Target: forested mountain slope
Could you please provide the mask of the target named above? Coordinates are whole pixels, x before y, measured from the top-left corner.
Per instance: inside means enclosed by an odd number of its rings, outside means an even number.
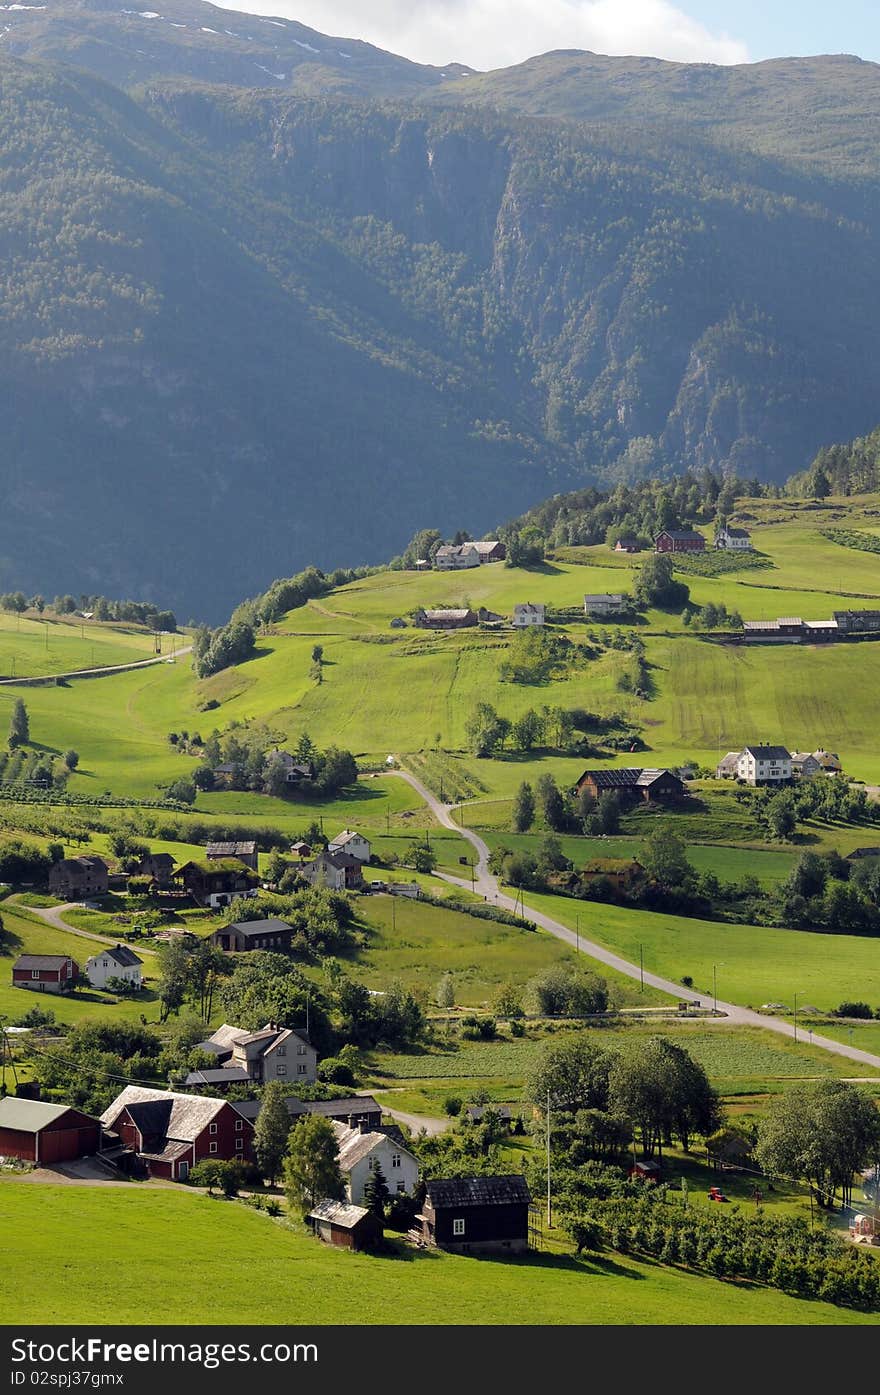
[[[0,56],[0,353],[4,374],[0,586],[139,595],[216,622],[239,598],[312,562],[325,567],[380,560],[398,551],[427,518],[445,531],[489,529],[558,489],[704,466],[776,481],[806,467],[823,444],[871,429],[877,416],[880,189],[857,165],[858,125],[844,106],[836,128],[842,173],[832,178],[819,162],[736,149],[700,124],[676,132],[630,121],[587,124],[435,102],[455,81],[363,45],[350,100],[339,91],[292,23],[278,41],[306,55],[319,96],[249,85],[241,65],[214,86],[190,80],[213,43],[214,8],[182,0],[160,17],[165,47],[144,47],[144,73],[121,62],[120,34],[154,32],[152,19],[65,1],[44,11],[4,11],[5,42],[29,53],[26,60]],[[84,34],[104,34],[104,70],[120,85],[33,57],[43,51],[100,69]],[[816,88],[815,70],[804,60],[803,89]],[[648,64],[643,101],[659,80]]]

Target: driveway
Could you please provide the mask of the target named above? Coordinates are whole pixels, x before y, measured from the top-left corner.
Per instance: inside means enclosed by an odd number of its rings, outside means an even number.
[[[106,945],[116,945],[119,941],[119,937],[113,938],[86,931],[73,926],[63,919],[64,913],[82,908],[80,903],[65,903],[58,906],[41,908],[25,905],[18,906],[19,911],[35,916],[50,925],[66,933]],[[139,946],[137,953],[153,955],[156,951]],[[11,897],[7,903],[14,911],[17,906],[17,898]]]
[[[586,955],[632,979],[640,980],[678,999],[701,1003],[705,997],[650,972],[642,970],[636,965],[568,928],[542,912],[526,907],[527,917],[548,932]],[[438,823],[465,838],[474,847],[478,858],[474,872],[474,889],[488,901],[510,911],[521,911],[514,899],[502,892],[498,879],[490,872],[488,864],[490,851],[486,843],[472,830],[456,823],[452,817],[452,806],[441,803],[417,777],[403,769],[393,772],[408,782],[427,804]],[[717,1008],[728,1020],[738,1024],[759,1027],[796,1040],[794,1025],[785,1020],[717,999]],[[880,1056],[824,1037],[814,1032],[811,1044],[834,1054],[880,1070]],[[471,891],[471,881],[438,872],[444,881]],[[800,1037],[802,1041],[806,1030],[802,1026]]]

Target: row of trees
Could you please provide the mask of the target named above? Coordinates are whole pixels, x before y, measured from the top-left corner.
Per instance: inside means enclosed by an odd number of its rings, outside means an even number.
[[[0,594],[0,610],[21,614],[31,609],[41,615],[48,609],[59,615],[74,614],[78,607],[82,612],[91,611],[98,622],[117,621],[139,624],[154,630],[175,632],[178,627],[173,611],[160,609],[154,603],[109,599],[103,596],[81,595],[78,604],[72,595],[57,596],[49,606],[41,594],[36,594],[28,598],[22,591]]]

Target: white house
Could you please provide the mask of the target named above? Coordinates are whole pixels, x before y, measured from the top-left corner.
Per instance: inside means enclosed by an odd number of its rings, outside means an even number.
[[[618,593],[604,593],[598,594],[584,595],[584,610],[587,615],[603,616],[620,614],[625,611],[629,597],[624,594]]]
[[[333,853],[345,853],[363,863],[369,863],[371,855],[371,845],[365,837],[356,831],[345,829],[328,844],[328,852]]]
[[[522,603],[514,605],[513,625],[518,628],[523,628],[535,626],[543,626],[545,622],[545,614],[546,608],[544,604],[530,603]]]
[[[736,778],[738,771],[738,765],[742,753],[737,751],[731,751],[725,755],[716,767],[716,778]]]
[[[347,1199],[354,1204],[361,1204],[364,1199],[364,1190],[372,1172],[380,1164],[391,1195],[412,1192],[419,1179],[419,1166],[416,1158],[405,1146],[385,1133],[371,1131],[368,1125],[363,1124],[358,1128],[351,1128],[335,1121],[333,1127],[338,1143],[337,1159],[345,1182]]]
[[[110,979],[123,979],[139,990],[142,985],[142,968],[143,960],[127,946],[118,944],[114,947],[106,949],[90,957],[85,964],[85,973],[92,987],[104,988]]]
[[[258,1032],[250,1032],[224,1023],[208,1040],[212,1054],[217,1056],[218,1064],[244,1070],[252,1081],[263,1084],[276,1080],[299,1084],[313,1084],[317,1078],[318,1053],[306,1036],[291,1029],[280,1028],[270,1023]]]
[[[434,568],[440,570],[455,570],[479,567],[481,562],[480,553],[471,543],[464,543],[458,546],[450,545],[443,545],[437,551],[434,558]]]
[[[791,753],[785,747],[766,745],[746,746],[740,754],[737,765],[737,777],[750,785],[781,784],[793,779]]]
[[[716,534],[714,542],[715,549],[730,550],[752,550],[752,544],[749,532],[745,529],[730,527],[722,527]]]
[[[791,755],[792,761],[792,772],[794,777],[808,779],[812,778],[819,774],[822,768],[814,753],[793,751]]]

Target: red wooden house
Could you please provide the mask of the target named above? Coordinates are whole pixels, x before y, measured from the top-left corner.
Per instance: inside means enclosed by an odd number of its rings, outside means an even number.
[[[12,976],[13,987],[30,989],[34,991],[60,994],[73,988],[79,976],[79,965],[68,956],[56,955],[22,954],[13,965]]]
[[[702,534],[694,530],[662,530],[655,539],[655,550],[660,553],[671,552],[701,552],[706,550],[706,540]]]
[[[43,1166],[93,1155],[98,1152],[101,1144],[102,1130],[99,1120],[72,1107],[36,1100],[7,1096],[0,1100],[0,1156],[17,1158]]]
[[[253,1124],[222,1099],[128,1085],[101,1118],[105,1129],[118,1135],[122,1144],[137,1154],[152,1176],[184,1181],[195,1163],[210,1159],[253,1162]]]

